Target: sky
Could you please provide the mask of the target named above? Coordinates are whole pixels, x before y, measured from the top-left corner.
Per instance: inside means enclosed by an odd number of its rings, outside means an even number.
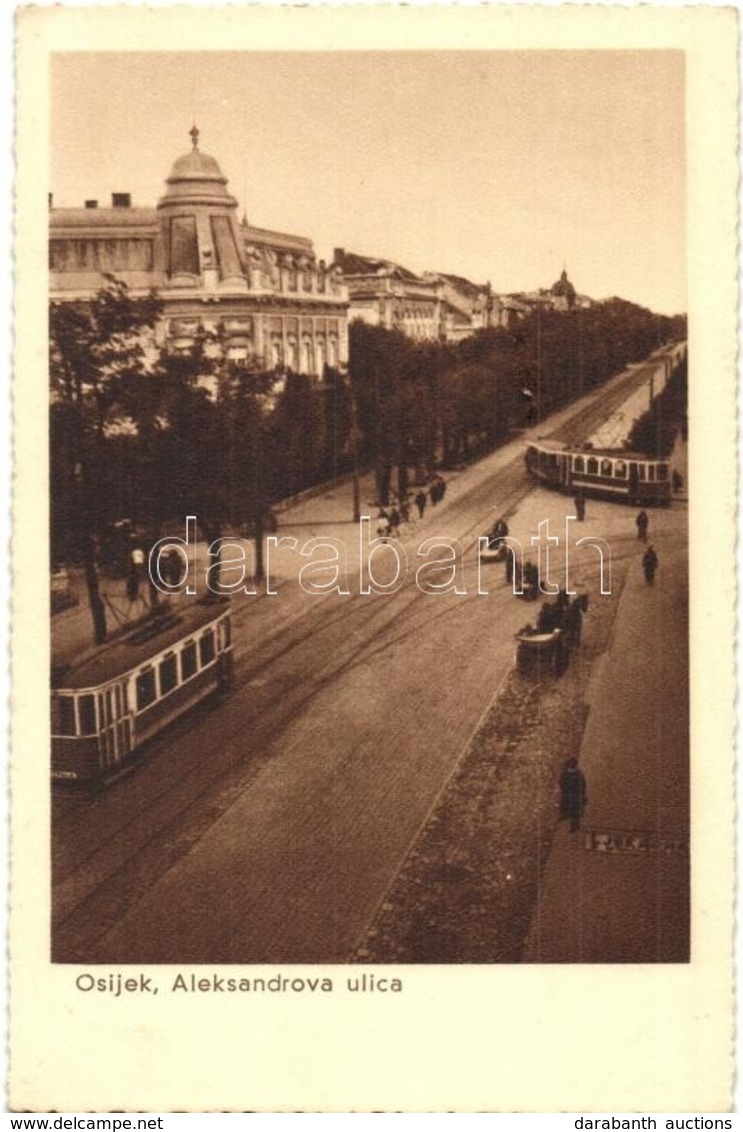
[[[507,292],[550,287],[565,266],[579,293],[602,299],[615,294],[667,314],[686,311],[684,107],[684,54],[672,51],[470,51],[391,52],[77,53],[56,55],[53,62],[51,192],[56,206],[79,205],[90,197],[105,205],[114,191],[131,192],[134,205],[155,205],[174,160],[190,149],[189,128],[197,122],[201,150],[216,157],[251,225],[311,237],[319,257],[331,259],[334,247],[398,262],[414,271],[446,271]]]

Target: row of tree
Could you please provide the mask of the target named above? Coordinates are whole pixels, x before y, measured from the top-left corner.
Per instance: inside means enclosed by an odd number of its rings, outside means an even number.
[[[322,382],[301,374],[267,372],[257,364],[232,362],[219,331],[202,334],[188,354],[156,347],[153,330],[163,311],[157,294],[134,298],[123,283],[110,276],[99,293],[87,303],[52,303],[50,314],[51,439],[51,527],[53,559],[84,563],[97,641],[106,638],[105,610],[98,590],[97,573],[108,533],[125,516],[154,541],[168,523],[196,514],[209,543],[228,530],[247,530],[256,540],[256,559],[260,573],[263,535],[273,502],[358,466],[376,469],[378,501],[387,502],[393,486],[403,496],[411,481],[425,479],[436,467],[466,462],[501,443],[516,426],[544,415],[600,383],[629,362],[642,359],[674,330],[671,322],[618,299],[596,308],[565,313],[540,312],[514,329],[487,330],[459,343],[415,343],[400,333],[355,322],[351,324],[349,374],[326,367]]]
[[[688,395],[687,382],[687,358],[684,357],[670,376],[663,390],[653,401],[652,406],[633,423],[627,442],[627,447],[633,451],[642,453],[651,457],[668,458],[672,452],[680,428],[685,440]]]

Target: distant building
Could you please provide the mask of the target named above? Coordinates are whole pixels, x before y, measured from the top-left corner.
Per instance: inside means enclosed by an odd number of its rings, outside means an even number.
[[[349,319],[356,318],[370,324],[398,330],[415,340],[442,341],[458,341],[489,325],[492,296],[488,287],[479,286],[459,276],[428,271],[419,276],[397,263],[350,252],[336,247],[333,263],[341,270],[348,290],[350,304]]]
[[[202,327],[210,331],[220,328],[226,340],[228,356],[237,361],[255,361],[263,367],[321,376],[326,363],[333,367],[347,363],[347,293],[339,269],[316,259],[311,239],[258,228],[238,219],[238,205],[216,160],[199,150],[199,130],[191,129],[192,149],[175,161],[157,207],[134,207],[128,193],[113,193],[110,207],[98,208],[98,201],[88,200],[83,208],[53,208],[50,196],[49,264],[51,301],[71,301],[89,298],[103,285],[106,272],[124,281],[136,296],[155,288],[164,304],[164,315],[156,331],[157,342],[174,350],[187,350]]]
[[[560,277],[550,288],[544,288],[530,292],[521,292],[497,296],[497,300],[504,313],[499,325],[508,325],[536,310],[547,310],[568,311],[579,308],[586,308],[594,305],[594,301],[587,297],[577,293],[564,268]]]

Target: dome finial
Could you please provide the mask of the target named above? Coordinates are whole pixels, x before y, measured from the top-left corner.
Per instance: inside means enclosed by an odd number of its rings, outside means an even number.
[[[196,150],[198,147],[199,131],[194,122],[194,124],[189,132],[192,140],[193,149]]]

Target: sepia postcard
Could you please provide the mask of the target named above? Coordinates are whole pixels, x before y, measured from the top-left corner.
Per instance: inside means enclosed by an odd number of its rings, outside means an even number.
[[[14,433],[9,1106],[22,1111],[258,1111],[727,1112],[733,1103],[733,796],[736,455],[737,15],[733,8],[585,7],[185,7],[27,8],[17,12]]]

